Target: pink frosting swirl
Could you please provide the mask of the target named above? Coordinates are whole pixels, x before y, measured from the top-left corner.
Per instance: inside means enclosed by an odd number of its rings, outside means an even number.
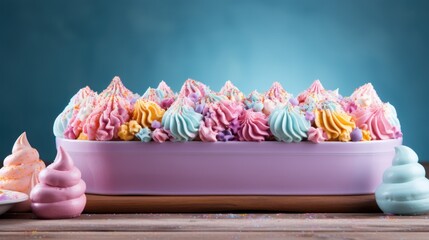
[[[182,96],[190,97],[191,94],[196,94],[199,100],[205,96],[206,94],[210,92],[210,90],[207,86],[202,83],[192,79],[187,79],[189,80],[186,80],[181,89],[179,93],[179,95],[184,95]]]
[[[80,105],[75,106],[74,111],[72,117],[69,122],[67,127],[64,132],[64,137],[70,139],[77,139],[83,130],[84,124],[87,118],[96,105],[97,101],[97,95],[95,92],[91,91],[92,92],[89,92],[79,104]]]
[[[243,93],[235,86],[233,85],[231,81],[228,80],[221,89],[219,93],[225,96],[232,101],[238,102],[242,102],[244,99],[245,98]]]
[[[355,104],[359,106],[360,107],[365,107],[363,108],[370,107],[374,107],[379,106],[383,104],[382,102],[371,83],[368,83],[358,88],[354,91],[350,97],[351,100],[355,102]]]
[[[60,147],[55,161],[39,174],[40,183],[35,186],[31,192],[30,196],[33,213],[40,218],[56,219],[65,218],[71,218],[79,216],[82,212],[86,204],[86,198],[85,194],[86,186],[85,182],[81,178],[81,173],[78,168],[76,168],[70,156]]]
[[[277,102],[284,103],[288,101],[291,96],[282,86],[279,82],[274,82],[271,87],[265,94],[265,99],[272,100],[272,101]]]
[[[156,128],[151,134],[153,140],[158,143],[162,143],[169,140],[170,138],[170,137],[167,132],[164,129],[160,128]]]
[[[102,102],[88,117],[85,124],[84,128],[84,132],[88,137],[89,140],[93,140],[106,141],[113,140],[118,138],[118,132],[121,125],[129,121],[130,117],[130,113],[127,108],[124,100],[115,96],[111,96],[108,100]]]
[[[31,189],[39,182],[39,172],[45,168],[45,164],[39,158],[39,154],[37,150],[31,147],[24,132],[20,136],[15,143],[12,150],[12,154],[6,157],[4,161],[4,167],[0,169],[0,189],[4,189],[9,190],[22,192],[28,194],[30,194]],[[26,201],[17,205],[14,211],[30,211],[30,202]]]
[[[231,122],[235,119],[237,119],[243,110],[243,106],[233,101],[228,100],[226,101],[216,102],[208,105],[203,111],[203,115],[205,116],[205,121],[207,126],[211,126],[215,131],[222,131],[228,128]]]
[[[323,130],[322,128],[318,128],[310,127],[307,133],[308,135],[308,140],[315,143],[319,143],[324,141],[327,140],[328,136],[327,135]]]
[[[386,108],[382,105],[380,106],[376,106],[365,108],[360,108],[353,112],[352,116],[356,124],[356,126],[364,130],[368,130],[370,132],[372,140],[381,140],[392,139],[397,138],[401,136],[399,127],[395,126],[391,123],[386,115]]]
[[[123,98],[127,100],[129,106],[126,106],[131,108],[131,104],[129,102],[130,101],[134,98],[136,98],[136,95],[131,91],[124,86],[121,80],[118,76],[115,76],[107,88],[101,92],[99,96],[102,98],[108,99],[112,96],[117,96],[121,98]]]
[[[239,141],[263,141],[269,136],[269,132],[268,119],[266,115],[261,112],[256,112],[252,109],[248,109],[243,111],[239,118],[240,125],[240,129],[238,131]]]
[[[199,136],[201,140],[201,141],[206,142],[215,142],[217,141],[216,137],[217,135],[216,131],[215,131],[210,127],[212,126],[206,126],[206,124],[202,121],[199,128]]]
[[[320,81],[321,80],[315,80],[309,88],[305,91],[298,95],[297,100],[300,102],[298,103],[302,103],[306,101],[307,97],[312,96],[322,96],[326,91]]]

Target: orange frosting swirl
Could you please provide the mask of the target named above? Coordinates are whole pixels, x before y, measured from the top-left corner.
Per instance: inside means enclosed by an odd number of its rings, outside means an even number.
[[[165,110],[161,108],[158,104],[152,101],[142,99],[138,99],[140,100],[137,100],[134,106],[134,112],[133,110],[132,120],[136,120],[143,128],[148,127],[146,128],[151,128],[151,125],[154,120],[161,122],[163,116],[165,112]]]
[[[0,189],[4,189],[9,190],[22,192],[30,195],[31,190],[39,181],[38,176],[41,170],[45,168],[44,162],[39,159],[39,154],[37,150],[31,147],[24,132],[16,141],[12,150],[12,154],[6,157],[4,161],[4,167],[0,169]],[[18,206],[17,211],[26,211],[30,210],[30,203],[28,201]]]
[[[328,109],[322,109],[320,110],[316,110],[315,115],[315,125],[318,127],[323,129],[327,135],[329,140],[350,141],[350,135],[351,131],[355,128],[355,124],[352,120],[352,117],[343,112],[339,112]]]

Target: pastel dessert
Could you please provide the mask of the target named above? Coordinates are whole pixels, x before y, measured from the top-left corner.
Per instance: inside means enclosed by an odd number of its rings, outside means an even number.
[[[31,147],[24,132],[19,137],[14,144],[11,155],[7,156],[4,160],[3,166],[0,170],[0,189],[10,190],[30,194],[31,190],[39,181],[39,173],[46,167],[43,161],[39,159],[39,154],[37,150]],[[30,202],[27,201],[17,204],[13,211],[25,212],[30,210]]]
[[[148,88],[141,98],[141,99],[145,99],[156,103],[164,109],[165,109],[169,108],[174,101],[176,97],[176,95],[167,84],[163,81],[161,81],[158,86],[157,88]]]
[[[120,126],[129,121],[133,110],[131,102],[134,99],[135,95],[123,85],[119,77],[115,77],[107,88],[99,96],[97,105],[87,118],[83,128],[83,132],[89,140],[98,140],[102,141],[117,140]]]
[[[283,106],[288,102],[292,95],[285,90],[279,82],[274,82],[269,90],[265,93],[264,100],[264,106],[263,110],[266,115],[269,115],[275,108]]]
[[[163,80],[156,88],[150,88],[139,98],[124,86],[120,79],[115,77],[110,85],[99,95],[88,92],[80,103],[79,110],[72,111],[70,120],[53,124],[57,136],[71,139],[103,141],[134,141],[162,143],[168,141],[199,141],[206,142],[229,141],[278,141],[288,143],[306,141],[317,143],[328,141],[355,142],[393,139],[402,138],[401,126],[395,108],[389,103],[382,102],[371,84],[366,84],[356,89],[351,96],[342,96],[338,89],[332,90],[325,89],[320,80],[316,80],[305,90],[296,97],[284,89],[280,83],[274,82],[268,91],[262,94],[255,90],[246,97],[231,81],[227,81],[218,93],[202,83],[191,79],[186,80],[177,95]]]
[[[85,182],[81,178],[81,173],[78,168],[75,167],[73,161],[69,155],[60,146],[58,153],[54,162],[45,169],[41,171],[39,176],[40,182],[32,190],[30,196],[32,212],[39,218],[52,219],[73,218],[79,216],[82,212],[86,204],[86,198],[85,194],[86,186]]]
[[[231,81],[228,80],[225,84],[221,89],[219,93],[222,95],[226,96],[229,100],[236,102],[243,102],[244,98],[244,94],[235,86],[233,85]]]
[[[198,101],[205,97],[205,95],[211,92],[211,91],[208,86],[207,86],[200,82],[192,79],[189,79],[185,81],[185,82],[182,86],[181,91],[180,89],[179,95],[191,98],[194,102]]]
[[[91,90],[87,85],[86,87],[79,90],[71,99],[68,104],[64,109],[57,117],[55,120],[53,128],[54,135],[57,137],[65,137],[65,133],[69,126],[69,122],[73,119],[77,119],[75,118],[81,119],[85,118],[89,114],[84,114],[92,111],[92,109],[88,109],[91,101],[88,98],[97,94]],[[82,112],[81,109],[85,109]],[[74,123],[73,125],[79,125]]]
[[[162,124],[165,130],[168,130],[175,141],[188,141],[192,140],[197,137],[200,123],[202,119],[202,115],[196,112],[192,106],[192,102],[182,94],[165,113],[162,119]]]
[[[64,131],[64,137],[70,139],[76,139],[82,134],[84,124],[89,115],[95,107],[97,103],[97,98],[98,96],[96,92],[90,91],[81,99],[83,100],[74,106],[74,110],[71,118],[66,127]]]
[[[393,161],[393,165],[384,172],[383,177],[383,182],[376,190],[375,194],[377,203],[383,212],[388,214],[411,215],[415,215],[429,213],[429,181],[425,176],[425,170],[423,166],[418,163],[418,156],[412,149],[406,146],[400,146],[395,148],[396,153]]]
[[[252,109],[257,112],[262,112],[264,108],[264,95],[259,93],[258,91],[254,90],[254,92],[253,90],[245,100],[244,98],[244,103],[247,109]]]

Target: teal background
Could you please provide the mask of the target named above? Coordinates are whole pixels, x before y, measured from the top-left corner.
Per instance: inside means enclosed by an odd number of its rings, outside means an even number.
[[[128,88],[142,94],[148,86],[156,86],[160,80],[164,80],[177,92],[185,79],[190,77],[204,82],[217,91],[228,78],[247,94],[254,89],[266,91],[273,81],[280,81],[286,90],[296,95],[310,85],[314,79],[319,78],[327,89],[339,88],[342,95],[349,95],[357,87],[367,82],[372,82],[383,101],[390,102],[396,107],[402,126],[405,144],[415,149],[421,159],[429,160],[427,119],[428,115],[427,93],[429,62],[429,1],[375,0],[353,1],[349,0],[253,1],[197,0],[165,1],[120,1],[42,0],[36,1],[0,0],[0,51],[1,107],[0,127],[1,137],[0,156],[5,157],[9,154],[15,140],[23,130],[27,132],[30,143],[39,150],[42,159],[50,163],[56,157],[52,123],[78,89],[87,85],[97,91],[104,89],[115,75],[119,75]]]

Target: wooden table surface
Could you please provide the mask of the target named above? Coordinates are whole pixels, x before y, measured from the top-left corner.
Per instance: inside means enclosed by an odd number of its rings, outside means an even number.
[[[82,239],[94,238],[101,239],[363,239],[429,239],[429,215],[417,216],[391,216],[380,214],[343,214],[339,213],[319,214],[213,214],[85,214],[76,219],[54,220],[38,220],[31,214],[7,214],[0,217],[0,239],[37,239],[41,238]]]

